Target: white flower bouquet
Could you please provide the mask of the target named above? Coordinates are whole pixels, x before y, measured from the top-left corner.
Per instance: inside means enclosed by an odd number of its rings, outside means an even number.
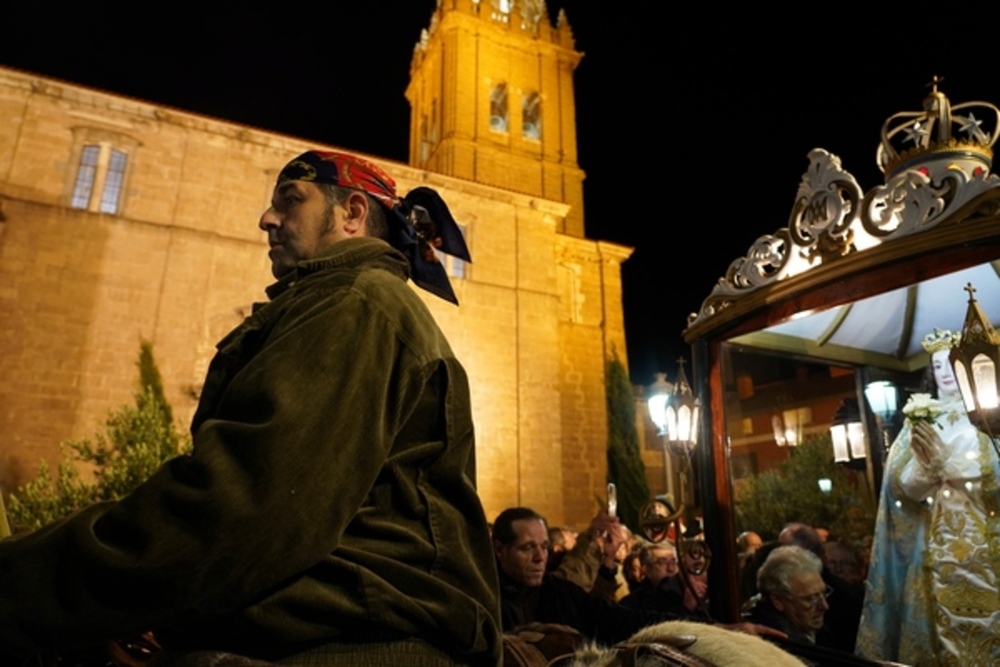
[[[921,422],[925,422],[933,425],[938,417],[942,414],[943,409],[940,401],[930,396],[930,394],[924,393],[916,393],[911,395],[902,411],[908,421],[912,423]]]

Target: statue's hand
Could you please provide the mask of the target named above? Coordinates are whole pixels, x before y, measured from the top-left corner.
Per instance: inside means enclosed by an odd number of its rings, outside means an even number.
[[[911,446],[917,459],[926,467],[937,468],[942,465],[946,457],[945,446],[934,426],[925,422],[918,422],[912,425],[911,434]]]

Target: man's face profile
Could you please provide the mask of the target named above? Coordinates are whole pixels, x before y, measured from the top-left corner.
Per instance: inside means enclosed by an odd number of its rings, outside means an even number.
[[[313,258],[335,243],[350,236],[348,209],[341,205],[329,205],[323,193],[316,184],[305,181],[290,180],[279,183],[274,189],[271,205],[260,218],[259,228],[267,233],[270,248],[268,256],[272,264],[272,273],[277,279],[293,271],[299,261]]]
[[[510,543],[505,545],[495,542],[494,549],[500,569],[517,584],[528,587],[536,587],[541,585],[545,572],[549,546],[547,529],[543,521],[536,519],[521,519],[513,521],[511,525],[516,538]]]

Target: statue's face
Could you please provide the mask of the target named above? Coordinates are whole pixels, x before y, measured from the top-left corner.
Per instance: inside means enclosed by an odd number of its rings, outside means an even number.
[[[949,358],[950,350],[940,350],[933,353],[931,361],[936,385],[940,394],[949,394],[958,392],[958,387]]]

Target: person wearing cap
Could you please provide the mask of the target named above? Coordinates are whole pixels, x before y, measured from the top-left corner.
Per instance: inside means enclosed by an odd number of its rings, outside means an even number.
[[[67,648],[154,631],[166,665],[209,652],[225,652],[284,665],[497,665],[501,646],[497,575],[484,513],[474,487],[474,441],[467,376],[424,304],[406,283],[407,279],[449,301],[457,302],[435,249],[470,261],[461,233],[439,195],[425,187],[399,198],[391,178],[369,161],[342,153],[310,151],[291,161],[280,173],[270,205],[258,224],[267,235],[274,284],[266,289],[269,299],[218,344],[192,424],[194,452],[171,460],[123,501],[95,505],[38,532],[0,542],[0,663],[7,664],[41,649]]]

